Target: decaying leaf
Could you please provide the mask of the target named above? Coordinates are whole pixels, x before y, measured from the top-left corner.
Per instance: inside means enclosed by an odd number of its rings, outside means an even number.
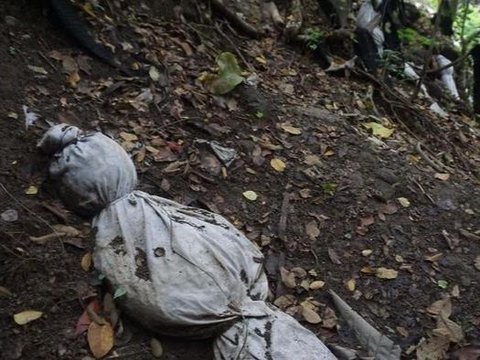
[[[92,353],[96,359],[102,358],[104,356],[111,350],[114,344],[114,332],[112,326],[107,322],[102,325],[98,324],[95,322],[91,322],[88,329],[87,338],[90,349]]]
[[[327,306],[324,311],[322,317],[322,327],[329,329],[332,329],[336,327],[338,323],[338,319],[334,310],[331,308]]]
[[[76,325],[75,331],[75,335],[79,335],[87,331],[92,320],[90,318],[89,313],[98,313],[100,310],[100,306],[96,298],[87,305],[87,307],[79,318]]]
[[[377,268],[375,274],[378,278],[383,279],[393,279],[397,278],[399,272],[393,269],[390,269],[382,267],[379,268]]]
[[[125,132],[121,132],[119,135],[122,139],[128,142],[133,142],[138,140],[138,136],[137,135]]]
[[[274,300],[274,305],[276,306],[283,310],[284,310],[293,305],[296,303],[296,298],[294,295],[288,294],[287,295],[283,295]]]
[[[250,190],[243,192],[243,195],[247,200],[254,201],[258,198],[258,195],[253,191]]]
[[[435,337],[430,340],[424,343],[417,348],[416,352],[417,360],[443,360],[448,349],[450,344],[448,340],[444,338],[440,337]]]
[[[28,310],[15,314],[14,315],[14,321],[19,325],[24,325],[30,322],[40,318],[43,314],[42,312],[33,310]]]

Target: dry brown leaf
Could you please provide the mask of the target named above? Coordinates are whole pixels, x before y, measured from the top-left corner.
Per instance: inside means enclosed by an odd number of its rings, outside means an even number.
[[[325,283],[324,281],[316,280],[318,281],[313,281],[309,286],[310,290],[316,290],[320,289],[324,287]]]
[[[434,337],[421,345],[416,349],[417,360],[443,360],[449,347],[449,340],[445,338],[439,337]]]
[[[377,268],[375,274],[378,278],[383,279],[393,279],[397,278],[399,272],[393,269],[390,269],[382,267],[379,268]]]
[[[293,305],[296,303],[296,298],[294,295],[288,294],[287,295],[283,295],[274,300],[274,305],[283,310],[284,310]]]
[[[429,262],[436,262],[441,259],[441,258],[443,255],[442,253],[438,253],[430,256],[425,256],[425,258],[424,259]]]
[[[315,240],[320,234],[320,230],[319,229],[316,221],[314,220],[313,220],[306,224],[305,229],[306,233],[309,237],[311,240]]]
[[[332,329],[336,327],[338,323],[338,319],[334,310],[331,308],[327,306],[324,311],[323,313],[322,320],[322,327],[330,329]]]
[[[281,279],[285,286],[286,286],[289,288],[295,288],[296,286],[295,274],[292,272],[288,270],[283,267],[280,268]]]
[[[289,124],[285,123],[281,123],[280,126],[284,132],[294,135],[300,135],[302,132],[303,131],[299,128],[294,127]]]
[[[137,135],[125,132],[121,132],[119,135],[122,139],[128,142],[131,142],[139,140]]]
[[[92,264],[92,253],[90,252],[88,252],[82,257],[81,262],[81,266],[83,270],[88,272],[89,271]]]
[[[92,321],[89,326],[87,336],[88,343],[91,351],[95,358],[97,359],[101,358],[107,354],[112,348],[114,344],[114,332],[112,327],[107,321],[104,325],[100,325]]]
[[[306,302],[301,303],[302,311],[302,315],[305,320],[306,321],[311,324],[319,324],[322,320],[318,313],[313,309],[313,306],[310,306],[310,304]]]
[[[409,336],[409,333],[404,327],[398,326],[397,325],[396,329],[399,334],[403,337],[405,338]]]

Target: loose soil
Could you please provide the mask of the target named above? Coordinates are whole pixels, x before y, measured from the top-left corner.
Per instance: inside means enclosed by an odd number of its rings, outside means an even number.
[[[18,220],[11,222],[0,220],[0,283],[12,296],[0,293],[0,359],[81,359],[90,355],[85,336],[73,334],[89,293],[100,293],[96,274],[82,270],[81,259],[95,245],[90,237],[62,241],[56,238],[40,246],[30,238],[51,233],[51,225],[65,223],[87,233],[89,223],[64,209],[45,180],[46,162],[34,148],[48,121],[62,121],[111,134],[135,155],[142,190],[223,214],[263,248],[273,299],[291,293],[300,301],[311,296],[325,307],[333,307],[327,289],[333,289],[367,320],[406,350],[428,336],[436,325],[426,312],[427,307],[459,287],[459,295],[453,298],[453,320],[462,326],[468,343],[480,340],[479,270],[473,265],[480,252],[480,209],[478,131],[470,127],[466,118],[457,114],[448,119],[434,118],[445,137],[424,130],[414,139],[397,123],[394,136],[380,143],[361,126],[370,112],[360,106],[370,84],[365,80],[326,75],[311,57],[270,38],[254,42],[226,31],[224,37],[214,27],[186,25],[175,21],[140,17],[146,12],[138,5],[139,18],[118,28],[118,33],[109,33],[104,21],[92,21],[104,41],[118,45],[126,41],[158,62],[166,84],[155,83],[147,79],[128,79],[93,58],[88,61],[91,69],[80,71],[81,81],[72,89],[62,71],[62,64],[49,56],[53,50],[79,60],[85,54],[49,20],[41,6],[13,0],[0,3],[0,201],[0,213],[12,209],[18,212]],[[261,78],[257,91],[242,86],[226,98],[214,97],[196,80],[203,71],[213,71],[215,56],[222,51],[240,52]],[[150,334],[125,318],[125,328],[114,349],[122,359],[151,359]],[[166,359],[212,359],[211,342],[160,337]],[[289,289],[281,281],[279,268],[316,270],[310,279],[327,282],[321,290]],[[341,320],[335,329],[305,324],[326,343],[358,348],[353,335]],[[213,140],[238,152],[237,160],[225,171],[209,148],[194,142],[198,139]],[[452,170],[447,182],[433,176],[437,172],[415,149],[418,140],[430,146],[430,156],[445,159]],[[40,319],[20,327],[13,322],[13,314],[30,308],[45,313]],[[386,281],[360,271],[368,267],[397,269],[398,278]],[[132,106],[132,99],[146,88],[151,90],[155,99],[146,109]],[[43,118],[26,130],[22,109],[25,104]],[[285,172],[276,172],[270,165],[271,158],[281,158],[286,164]],[[119,137],[121,132],[135,133],[139,140],[133,147]],[[288,134],[280,125],[287,123],[301,131],[299,135]],[[250,189],[260,196],[251,203],[241,194]],[[279,220],[287,215],[285,234],[279,237]],[[117,21],[135,18],[125,10],[113,18]],[[458,151],[450,154],[444,146],[447,137]],[[290,198],[287,213],[282,214],[282,203],[287,193]],[[145,150],[144,145],[161,149],[160,154]],[[31,66],[43,67],[48,74],[36,73]],[[411,205],[404,208],[397,199],[406,198]],[[344,284],[355,278],[354,292]],[[26,194],[31,185],[39,189],[37,194]],[[425,123],[433,118],[425,109]],[[320,234],[311,234],[311,227],[317,227]],[[369,256],[362,255],[362,250],[372,250]]]

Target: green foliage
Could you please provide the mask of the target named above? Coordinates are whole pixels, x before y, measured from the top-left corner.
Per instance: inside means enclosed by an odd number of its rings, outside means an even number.
[[[480,38],[478,33],[480,29],[480,7],[470,1],[468,8],[466,5],[468,1],[464,0],[460,6],[455,19],[454,26],[455,36],[455,40],[465,44],[467,48],[471,48],[476,44],[480,43]],[[462,34],[463,36],[463,42],[462,39]]]
[[[305,33],[307,40],[307,47],[313,51],[317,49],[318,45],[325,37],[325,32],[316,27],[314,28],[307,28],[305,32]]]
[[[410,45],[421,45],[427,47],[431,45],[432,44],[432,40],[418,33],[415,29],[411,28],[403,28],[398,31],[398,33],[400,40]]]

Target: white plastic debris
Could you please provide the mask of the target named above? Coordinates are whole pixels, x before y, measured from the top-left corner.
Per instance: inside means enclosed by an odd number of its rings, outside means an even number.
[[[263,256],[257,247],[223,217],[203,210],[184,206],[169,200],[134,190],[137,183],[135,167],[125,151],[111,139],[99,133],[87,134],[72,126],[58,125],[49,130],[38,144],[40,148],[54,156],[49,170],[51,177],[58,182],[62,197],[72,209],[85,214],[95,214],[92,224],[96,235],[94,262],[97,269],[107,277],[114,287],[125,289],[126,293],[122,298],[125,312],[156,333],[199,338],[215,336],[214,350],[216,359],[304,360],[319,359],[335,359],[335,357],[316,336],[291,317],[266,302],[268,285],[263,268]]]
[[[440,72],[442,81],[445,87],[447,88],[454,99],[460,99],[459,95],[453,75],[454,71],[453,66],[445,69]],[[451,64],[451,61],[442,55],[437,55],[435,58],[439,68],[443,67],[447,65]]]
[[[39,116],[39,115],[35,113],[30,111],[26,105],[23,105],[22,108],[24,113],[25,119],[25,128],[28,129],[28,127],[32,126],[38,120]]]

